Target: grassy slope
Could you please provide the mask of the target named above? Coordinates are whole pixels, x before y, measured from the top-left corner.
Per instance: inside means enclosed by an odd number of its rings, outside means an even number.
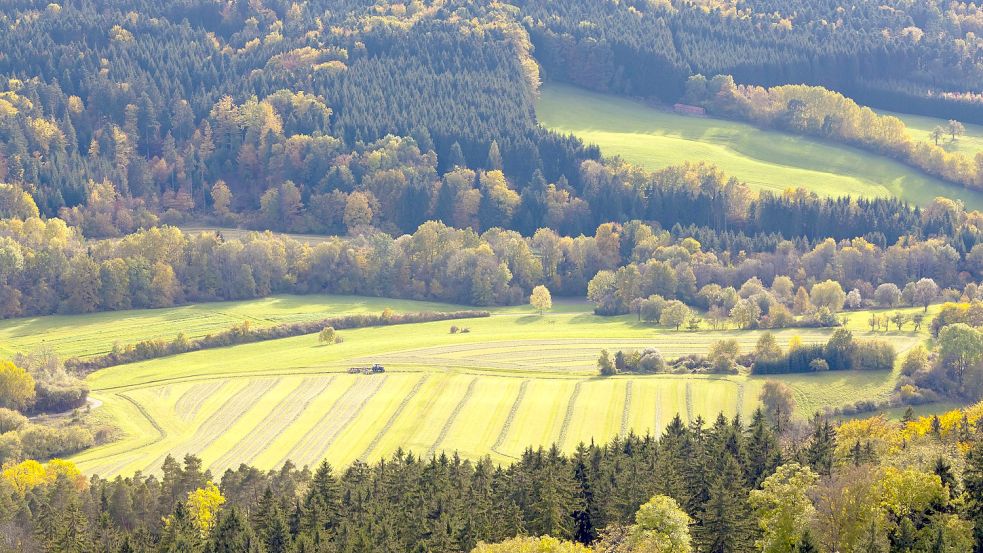
[[[959,152],[972,157],[983,150],[983,125],[964,124],[966,130],[965,134],[953,141],[946,137],[938,144],[949,152]],[[948,121],[930,117],[877,110],[881,114],[894,116],[900,118],[908,128],[911,135],[916,139],[928,142],[932,142],[931,133],[934,128],[939,125],[946,127]]]
[[[424,455],[441,450],[457,450],[466,458],[489,454],[499,462],[517,456],[526,446],[559,443],[569,449],[581,441],[608,439],[619,433],[657,431],[678,412],[686,419],[714,417],[717,412],[749,414],[755,407],[763,378],[740,376],[696,376],[674,375],[595,377],[594,361],[601,349],[658,347],[668,356],[705,351],[714,340],[731,337],[750,349],[761,332],[733,330],[678,332],[639,323],[630,317],[597,318],[583,302],[558,302],[555,312],[540,318],[524,306],[494,309],[494,317],[459,322],[471,332],[451,335],[445,322],[345,331],[343,343],[324,347],[311,335],[186,354],[102,370],[88,377],[95,397],[105,402],[93,415],[120,422],[124,436],[120,441],[84,452],[74,458],[84,470],[105,475],[158,470],[164,455],[195,452],[217,472],[243,461],[265,468],[276,467],[288,457],[312,464],[324,456],[341,466],[356,459],[372,460],[391,455],[399,446]],[[895,375],[881,371],[779,376],[793,387],[803,416],[824,406],[885,397],[893,390]],[[288,298],[295,303],[290,312],[383,308],[387,306],[414,307],[410,302],[348,298]],[[384,361],[387,375],[355,376],[344,373],[349,365]],[[797,333],[807,342],[825,341],[829,330],[813,329],[777,332],[782,345]],[[927,337],[907,330],[887,333],[902,351]],[[90,314],[76,320],[93,334],[115,327],[112,322]],[[256,316],[268,311],[268,299],[228,305]],[[849,325],[858,337],[869,336],[866,311],[852,315]]]
[[[148,339],[171,339],[182,332],[189,337],[198,337],[228,329],[232,325],[247,321],[256,326],[269,326],[277,324],[320,319],[344,313],[379,312],[387,306],[397,311],[456,310],[460,307],[440,303],[347,296],[279,295],[256,300],[206,303],[170,308],[108,312],[83,315],[63,315],[23,318],[0,321],[0,356],[8,357],[17,352],[28,352],[45,344],[63,357],[94,355],[109,352],[116,341],[125,344]]]
[[[618,155],[630,162],[652,170],[687,161],[708,161],[753,186],[762,189],[779,190],[799,186],[827,195],[897,196],[919,204],[926,204],[938,195],[962,199],[969,208],[983,209],[983,194],[935,179],[895,161],[854,148],[812,138],[765,130],[746,124],[718,119],[689,117],[657,109],[627,99],[592,92],[570,86],[551,83],[543,86],[537,106],[537,115],[543,126],[564,133],[572,133],[600,147],[605,156]]]

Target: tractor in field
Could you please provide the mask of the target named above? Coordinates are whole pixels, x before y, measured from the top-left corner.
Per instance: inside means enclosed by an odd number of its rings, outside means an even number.
[[[365,367],[351,367],[347,370],[349,374],[375,374],[384,373],[385,371],[384,367],[380,364],[376,363],[371,366]]]

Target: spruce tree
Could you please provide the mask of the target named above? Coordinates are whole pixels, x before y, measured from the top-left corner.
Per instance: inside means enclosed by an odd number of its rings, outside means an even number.
[[[232,507],[221,519],[213,531],[209,546],[209,553],[249,553],[259,546],[246,519],[236,507]]]
[[[965,497],[966,513],[967,517],[974,525],[974,553],[983,553],[983,439],[977,439],[966,456],[966,462],[963,474],[963,486]]]

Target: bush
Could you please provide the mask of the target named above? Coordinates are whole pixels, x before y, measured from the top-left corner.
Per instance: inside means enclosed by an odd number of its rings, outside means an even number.
[[[826,360],[821,358],[816,358],[809,363],[809,367],[812,371],[817,372],[824,372],[829,370],[830,368]]]
[[[89,391],[88,387],[83,381],[75,379],[62,382],[46,382],[38,381],[36,385],[36,398],[31,412],[61,412],[79,408],[85,405]]]
[[[43,460],[75,453],[94,445],[94,439],[91,433],[86,429],[74,426],[62,428],[57,428],[38,425],[30,425],[19,433],[24,457],[39,460]]]
[[[451,334],[455,334],[458,333],[459,329],[456,325],[451,325],[449,330]]]
[[[2,434],[16,430],[22,427],[28,423],[28,418],[16,411],[5,408],[0,408],[0,434]]]

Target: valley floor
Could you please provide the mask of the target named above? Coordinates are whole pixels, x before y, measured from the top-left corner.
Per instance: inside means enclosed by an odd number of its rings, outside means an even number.
[[[742,375],[621,375],[604,379],[596,376],[596,360],[602,348],[611,351],[657,347],[667,357],[706,352],[710,344],[722,338],[737,338],[745,352],[751,349],[762,331],[712,330],[676,331],[637,322],[633,317],[597,317],[584,302],[559,301],[552,312],[540,317],[527,306],[495,308],[490,318],[358,329],[341,332],[345,342],[325,346],[309,335],[189,353],[104,369],[87,377],[94,399],[104,403],[90,415],[120,426],[122,438],[73,457],[83,471],[104,476],[158,471],[166,455],[197,454],[215,474],[245,462],[263,469],[279,467],[288,459],[299,465],[312,465],[324,458],[339,466],[387,457],[400,448],[422,455],[455,451],[467,458],[489,455],[499,463],[515,458],[528,446],[557,444],[570,451],[580,442],[605,441],[620,433],[658,433],[678,412],[684,420],[752,414],[765,378]],[[6,350],[29,350],[42,335],[46,346],[65,356],[106,352],[115,340],[128,343],[151,337],[171,338],[180,331],[201,336],[247,318],[257,324],[320,318],[355,311],[454,309],[458,306],[373,298],[317,296],[279,296],[260,300],[119,313],[12,320],[0,323]],[[802,418],[823,407],[888,398],[897,376],[889,372],[853,371],[777,376],[793,388]],[[789,329],[774,332],[783,346],[796,334],[806,343],[825,342],[830,329]],[[923,331],[885,332],[900,352],[928,338]],[[872,335],[865,322],[870,312],[856,312],[848,324],[858,338]],[[385,374],[350,375],[347,367],[385,364]],[[449,333],[450,324],[469,328],[467,333]]]

